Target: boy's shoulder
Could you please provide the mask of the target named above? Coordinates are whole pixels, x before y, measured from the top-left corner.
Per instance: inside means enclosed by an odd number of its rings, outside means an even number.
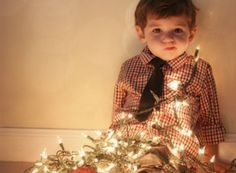
[[[206,76],[208,75],[206,74],[212,73],[212,67],[210,63],[202,57],[200,57],[197,62],[197,74],[203,77]],[[189,61],[188,61],[189,63],[187,64],[192,64],[191,67],[195,62],[195,60],[193,56],[188,56]]]
[[[202,58],[199,58],[198,62],[199,66],[204,68],[207,69],[211,69],[212,68],[209,62]]]
[[[140,58],[140,54],[136,55],[132,57],[129,58],[123,62],[122,66],[125,67],[135,65],[139,65],[140,64],[141,66],[142,63]]]
[[[198,66],[205,68],[211,68],[211,67],[210,63],[203,58],[204,57],[199,57],[198,62]],[[191,55],[190,55],[186,57],[190,60],[188,62],[192,64],[192,62],[195,62],[195,60],[193,56]]]
[[[120,74],[120,78],[124,78],[128,76],[134,76],[139,73],[140,69],[144,68],[143,67],[143,63],[141,59],[140,54],[137,55],[132,57],[124,61],[121,66]]]

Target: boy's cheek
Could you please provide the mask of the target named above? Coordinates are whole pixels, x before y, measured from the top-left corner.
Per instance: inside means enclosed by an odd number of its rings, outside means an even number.
[[[161,42],[161,36],[149,36],[151,37],[147,37],[148,42],[151,44],[160,44]]]
[[[180,42],[187,42],[188,40],[188,36],[189,38],[188,34],[182,33],[184,34],[179,35],[175,35],[174,37],[176,41],[177,40]]]

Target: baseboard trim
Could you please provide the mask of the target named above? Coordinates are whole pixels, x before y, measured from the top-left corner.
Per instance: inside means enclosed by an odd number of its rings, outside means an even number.
[[[54,154],[59,148],[58,142],[57,140],[57,136],[60,136],[63,141],[65,148],[75,151],[80,149],[84,144],[89,143],[88,139],[84,138],[83,134],[95,136],[95,130],[78,130],[72,129],[74,130],[64,129],[46,129],[24,128],[0,128],[0,161],[13,161],[34,162],[40,158],[40,154],[46,147],[48,154]]]
[[[85,144],[87,144],[90,142],[81,134],[85,134],[95,136],[95,130],[70,129],[46,129],[24,128],[0,128],[0,161],[13,161],[34,162],[40,158],[40,154],[46,147],[48,154],[54,154],[59,148],[57,140],[57,136],[61,137],[66,148],[73,151],[78,150]],[[232,149],[236,148],[236,134],[227,134],[225,137],[225,141],[222,145],[221,151],[225,160],[229,159],[230,160],[236,156],[236,151],[232,151],[224,148],[229,148],[228,145],[230,145]]]

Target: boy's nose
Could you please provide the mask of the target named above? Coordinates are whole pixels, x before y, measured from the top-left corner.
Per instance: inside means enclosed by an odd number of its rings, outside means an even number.
[[[170,32],[166,33],[164,33],[162,39],[163,42],[173,42],[174,40],[173,34]]]

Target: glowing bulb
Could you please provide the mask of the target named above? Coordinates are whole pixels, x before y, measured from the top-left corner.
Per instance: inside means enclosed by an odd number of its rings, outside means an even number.
[[[119,130],[117,133],[118,138],[119,137],[123,136],[122,135],[122,134]]]
[[[152,138],[154,139],[151,141],[156,142],[160,140],[160,139],[161,138],[156,136]]]
[[[127,147],[128,145],[127,141],[126,143],[125,141],[123,144],[124,147]]]
[[[137,159],[138,158],[138,154],[134,154],[132,157],[133,159]]]
[[[89,136],[85,134],[86,133],[81,133],[84,138],[87,138]]]
[[[115,147],[107,147],[103,149],[105,150],[109,153],[113,153],[115,151]]]
[[[189,131],[186,133],[186,136],[190,137],[191,136],[193,132],[191,130],[187,130]]]
[[[138,168],[137,165],[134,165],[133,168],[134,171],[136,172]]]
[[[95,131],[95,132],[99,138],[102,134],[102,132],[101,131]]]
[[[125,112],[122,112],[121,115],[121,119],[125,119]]]
[[[176,80],[174,80],[168,84],[168,87],[175,91],[177,90],[181,82]]]
[[[107,139],[109,139],[113,136],[114,132],[115,131],[110,129],[108,132],[108,136]]]
[[[199,54],[200,46],[198,46],[195,51],[194,58],[195,58],[195,62],[197,62],[199,58]]]
[[[42,166],[44,164],[42,162],[38,162],[34,164],[37,166]]]
[[[46,166],[44,166],[44,170],[43,168],[44,172],[48,172],[48,167]]]
[[[189,106],[189,103],[185,100],[182,102],[183,106]]]
[[[172,164],[175,164],[174,160],[171,159],[169,162]]]
[[[97,172],[100,173],[105,173],[105,170],[101,169],[102,168],[97,168]]]
[[[176,148],[172,148],[174,149],[171,149],[173,155],[177,156],[178,154],[178,149]]]
[[[148,146],[145,144],[141,144],[141,148],[146,148]]]
[[[117,139],[113,138],[109,141],[114,145],[112,146],[117,147],[118,146],[118,142]]]
[[[82,148],[79,152],[80,157],[84,157],[85,155],[84,149],[83,151]]]
[[[175,101],[175,106],[176,108],[180,108],[182,106],[182,102],[178,101]]]
[[[128,115],[129,120],[130,119],[134,117],[133,116],[130,112]]]
[[[158,119],[156,117],[154,120],[155,123],[158,123]]]
[[[192,131],[186,128],[184,128],[180,130],[180,134],[184,135],[185,136],[190,137],[192,135]]]
[[[80,160],[78,164],[77,164],[79,167],[83,165],[84,165],[84,160]]]
[[[60,146],[62,150],[65,150],[63,145],[62,140],[58,135],[57,138],[57,139]]]
[[[181,144],[179,148],[179,151],[184,151],[185,149],[185,148],[184,144]]]
[[[215,155],[211,157],[213,158],[210,159],[211,164],[212,163],[216,162],[215,161]]]
[[[146,132],[141,132],[140,135],[142,137],[144,137],[145,133]]]
[[[156,124],[153,120],[151,123],[151,126],[157,125]]]
[[[116,165],[112,163],[110,164],[109,165],[109,166],[104,170],[109,171]]]
[[[71,169],[75,170],[79,167],[75,166]]]
[[[134,156],[133,155],[133,152],[131,152],[127,155],[130,157]]]
[[[59,144],[62,144],[62,139],[58,136],[57,135],[57,140]]]
[[[143,152],[141,150],[138,152],[138,156],[142,155]]]
[[[33,173],[37,173],[39,171],[36,167],[32,172]]]
[[[47,154],[46,147],[41,154],[41,156],[43,159],[47,159],[48,155]]]
[[[199,155],[204,155],[205,153],[205,147],[201,148],[199,150]]]

